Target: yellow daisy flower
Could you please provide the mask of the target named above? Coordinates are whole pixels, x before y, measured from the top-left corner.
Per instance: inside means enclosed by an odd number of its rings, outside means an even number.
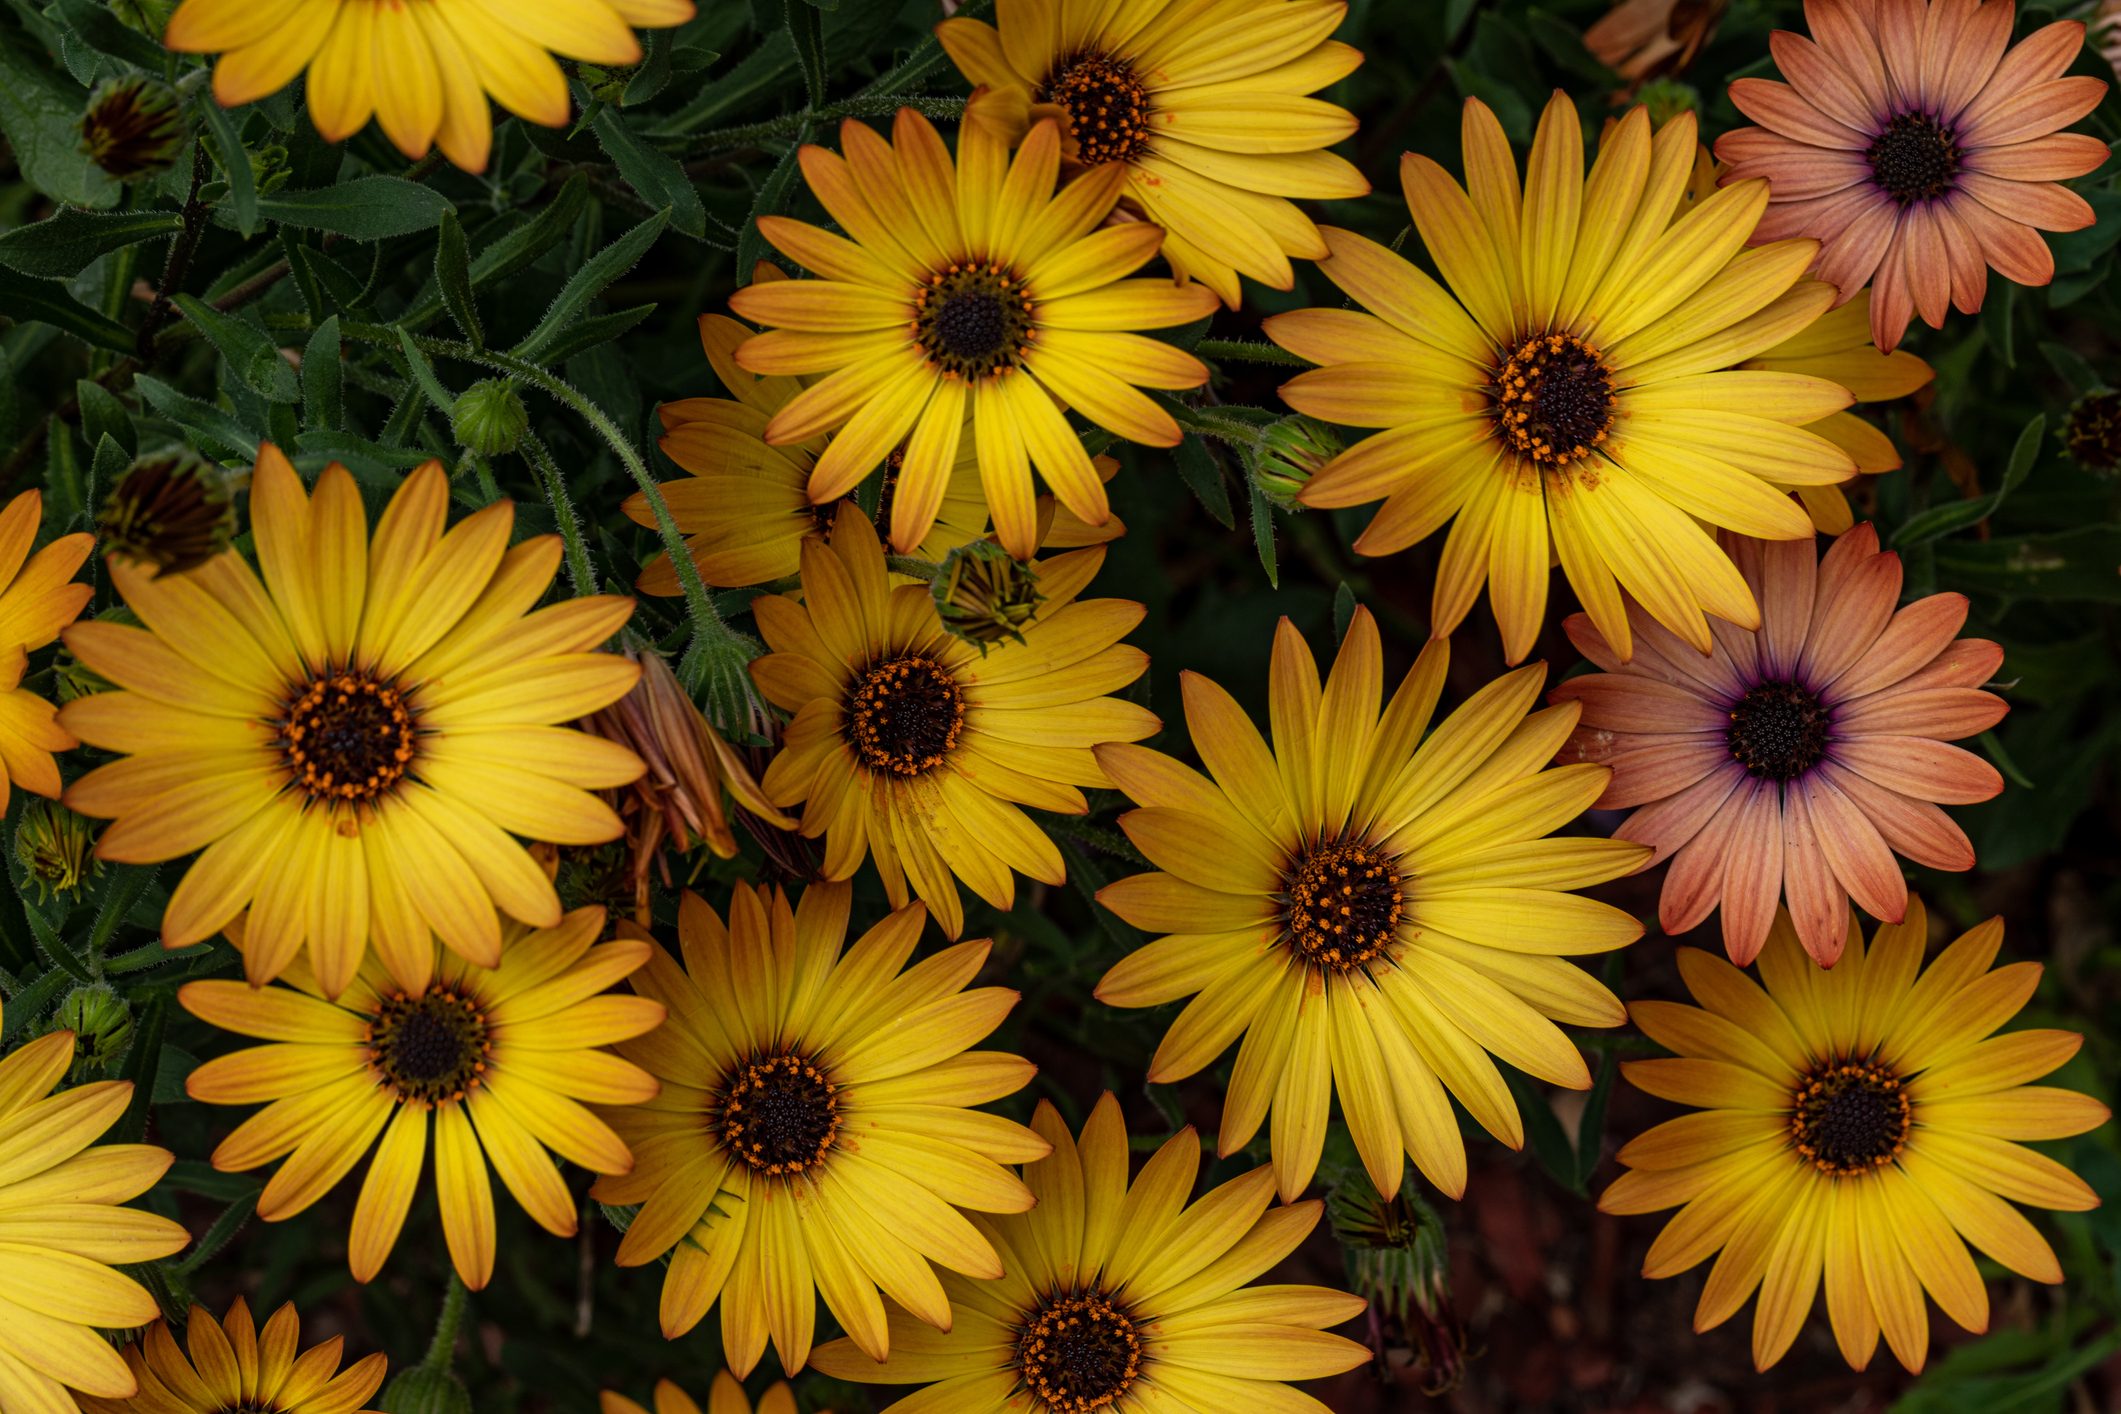
[[[374,1414],[363,1408],[384,1382],[387,1357],[375,1352],[340,1371],[343,1338],[337,1337],[301,1352],[299,1315],[292,1302],[283,1304],[259,1331],[244,1299],[238,1296],[221,1322],[195,1303],[185,1329],[189,1355],[179,1344],[166,1321],[158,1321],[123,1351],[124,1360],[138,1382],[138,1394],[128,1398],[79,1400],[82,1414]]]
[[[1098,899],[1128,923],[1163,936],[1111,967],[1095,991],[1109,1005],[1147,1008],[1191,996],[1150,1063],[1151,1082],[1176,1082],[1205,1068],[1242,1036],[1218,1138],[1224,1156],[1248,1144],[1271,1109],[1273,1166],[1285,1201],[1307,1188],[1319,1160],[1334,1092],[1369,1176],[1381,1194],[1399,1192],[1405,1158],[1454,1198],[1465,1188],[1466,1159],[1447,1090],[1485,1130],[1514,1148],[1524,1139],[1517,1106],[1489,1054],[1552,1084],[1587,1089],[1592,1079],[1576,1048],[1554,1023],[1613,1027],[1623,1019],[1621,1003],[1564,957],[1621,948],[1641,936],[1641,923],[1614,907],[1567,892],[1632,872],[1650,857],[1645,847],[1603,838],[1547,838],[1597,799],[1611,772],[1581,765],[1547,768],[1579,717],[1576,702],[1535,711],[1546,667],[1532,664],[1489,684],[1429,733],[1448,667],[1448,640],[1431,640],[1382,712],[1383,658],[1374,619],[1358,608],[1323,689],[1310,649],[1286,618],[1275,637],[1270,682],[1272,749],[1229,693],[1197,673],[1181,675],[1187,724],[1209,776],[1137,745],[1102,746],[1095,754],[1114,784],[1140,805],[1120,826],[1157,870],[1111,883]]]
[[[1076,599],[1104,561],[1099,547],[1056,556],[1036,566],[1044,601],[1018,640],[976,645],[946,633],[926,584],[889,585],[882,550],[865,516],[843,506],[828,542],[802,546],[802,597],[761,596],[752,607],[769,652],[750,666],[764,698],[794,716],[760,784],[777,807],[802,805],[801,834],[824,839],[824,878],[846,880],[872,855],[894,907],[919,896],[953,939],[964,927],[958,879],[999,910],[1014,906],[1014,871],[1049,884],[1065,882],[1065,867],[1056,846],[1018,807],[1084,815],[1088,806],[1078,787],[1107,784],[1090,750],[1105,742],[1141,740],[1160,729],[1159,719],[1136,704],[1105,695],[1134,683],[1148,665],[1144,651],[1118,642],[1146,612],[1138,602]]]
[[[1024,1126],[969,1108],[1017,1092],[1036,1069],[1013,1054],[967,1050],[999,1026],[1019,994],[997,987],[963,990],[987,962],[989,943],[968,940],[907,968],[927,918],[919,905],[898,909],[843,952],[852,894],[845,885],[811,885],[792,908],[784,892],[736,885],[727,924],[695,893],[681,895],[678,960],[658,946],[632,986],[670,1009],[668,1026],[617,1048],[664,1082],[660,1098],[607,1116],[640,1158],[632,1172],[599,1180],[592,1195],[610,1205],[639,1205],[617,1253],[620,1266],[642,1266],[669,1254],[659,1317],[666,1338],[689,1332],[719,1299],[724,1357],[740,1376],[751,1373],[771,1339],[785,1371],[798,1372],[811,1356],[818,1296],[859,1346],[881,1359],[891,1348],[880,1290],[924,1323],[948,1328],[952,1310],[930,1264],[989,1279],[1003,1271],[997,1251],[960,1210],[1018,1212],[1034,1197],[1004,1165],[1042,1157],[1048,1145]]]
[[[634,781],[644,766],[625,747],[561,726],[621,698],[639,678],[639,664],[595,650],[630,617],[630,599],[586,596],[530,612],[552,580],[562,552],[557,535],[509,546],[513,505],[492,504],[443,533],[449,482],[438,461],[425,464],[401,485],[370,536],[359,492],[343,466],[328,466],[311,497],[282,453],[264,445],[251,482],[251,514],[263,580],[233,551],[186,575],[151,577],[124,562],[110,564],[111,580],[144,627],[85,621],[66,631],[66,643],[87,667],[124,690],[77,698],[60,711],[60,724],[89,744],[128,755],[67,787],[68,808],[114,821],[96,842],[99,859],[151,864],[202,851],[171,894],[161,933],[170,948],[202,942],[249,908],[247,972],[256,985],[277,977],[307,942],[315,979],[331,997],[350,984],[372,942],[401,991],[421,993],[433,972],[435,936],[461,957],[488,968],[499,961],[502,913],[533,927],[556,926],[562,910],[550,880],[511,833],[562,845],[602,844],[623,834],[620,818],[591,791]]]
[[[799,573],[801,544],[827,537],[838,508],[849,496],[813,506],[808,495],[811,469],[831,438],[824,432],[797,444],[777,448],[765,441],[766,426],[815,378],[752,375],[735,361],[735,350],[756,331],[726,316],[704,315],[698,322],[706,357],[730,398],[688,398],[659,407],[664,433],[658,445],[689,477],[661,485],[662,494],[704,582],[712,587],[744,587],[773,583]],[[987,511],[974,439],[961,438],[934,524],[910,554],[939,563],[949,551],[986,534]],[[1039,504],[1040,544],[1061,548],[1108,542],[1124,532],[1117,516],[1094,528],[1042,495]],[[666,555],[656,554],[636,582],[649,595],[674,596],[682,592],[676,571]],[[904,458],[902,448],[888,454],[876,524],[888,530]],[[636,523],[652,529],[657,523],[643,492],[624,500],[621,510]],[[1091,459],[1101,481],[1108,483],[1119,467],[1110,456]],[[762,263],[755,280],[785,279],[776,268]]]
[[[616,67],[638,63],[643,52],[632,26],[667,28],[693,18],[694,0],[425,0],[184,0],[166,25],[164,44],[178,52],[222,54],[212,74],[215,97],[225,108],[243,105],[276,93],[307,69],[306,99],[312,121],[327,142],[343,141],[376,119],[391,142],[410,159],[423,156],[436,144],[455,165],[473,172],[485,169],[493,140],[488,95],[518,117],[553,128],[567,124],[571,109],[566,76],[553,55]]]
[[[236,1173],[284,1159],[261,1193],[257,1215],[269,1223],[293,1217],[329,1192],[374,1148],[352,1219],[348,1264],[356,1281],[371,1281],[391,1254],[420,1181],[431,1127],[435,1178],[446,1243],[457,1272],[473,1291],[488,1284],[495,1261],[495,1218],[488,1163],[532,1220],[559,1237],[577,1232],[576,1204],[547,1150],[597,1174],[624,1173],[634,1163],[625,1142],[583,1104],[635,1105],[658,1093],[653,1076],[600,1048],[654,1029],[664,1010],[653,1001],[604,991],[647,961],[649,948],[635,940],[596,944],[605,922],[601,907],[569,912],[551,929],[512,928],[498,967],[490,970],[441,953],[430,986],[408,993],[372,957],[350,985],[333,998],[298,959],[272,987],[218,980],[188,983],[178,994],[184,1009],[218,1027],[270,1043],[204,1061],[187,1077],[187,1095],[203,1103],[266,1105],[232,1131],[211,1156],[217,1170]],[[239,948],[246,944],[240,924],[229,935]]]
[[[129,1398],[138,1387],[126,1363],[96,1331],[141,1326],[159,1314],[148,1290],[113,1268],[171,1256],[189,1243],[185,1228],[157,1215],[118,1206],[151,1189],[174,1161],[167,1150],[140,1144],[94,1145],[126,1111],[134,1091],[131,1082],[97,1082],[51,1094],[74,1058],[74,1033],[57,1030],[0,1059],[0,1414],[75,1414],[71,1392],[106,1398]]]
[[[974,1221],[1004,1256],[1005,1275],[991,1279],[943,1278],[956,1320],[944,1331],[926,1329],[895,1310],[891,1315],[891,1353],[880,1361],[848,1339],[820,1347],[814,1364],[830,1376],[865,1383],[931,1385],[891,1407],[898,1414],[1148,1414],[1181,1410],[1327,1414],[1327,1406],[1281,1382],[1338,1375],[1371,1359],[1368,1347],[1327,1331],[1365,1311],[1363,1298],[1311,1285],[1249,1286],[1297,1249],[1323,1214],[1318,1200],[1271,1208],[1273,1177],[1264,1167],[1225,1183],[1191,1206],[1202,1146],[1190,1126],[1165,1143],[1129,1184],[1129,1142],[1117,1102],[1106,1093],[1076,1139],[1050,1103],[1040,1101],[1032,1126],[1052,1147],[1051,1156],[1025,1165],[1022,1177],[1039,1202],[1027,1213]]]
[[[1712,642],[1705,612],[1750,628],[1760,622],[1751,590],[1712,536],[1714,526],[1769,540],[1809,538],[1813,526],[1786,490],[1845,481],[1856,471],[1851,456],[1806,426],[1849,405],[1849,390],[1822,377],[1736,368],[1809,326],[1832,303],[1832,290],[1801,278],[1816,246],[1798,239],[1745,249],[1768,199],[1765,181],[1735,183],[1681,215],[1679,204],[1698,148],[1692,114],[1670,120],[1652,137],[1647,112],[1636,108],[1614,126],[1587,175],[1579,116],[1558,92],[1541,119],[1523,184],[1496,116],[1476,99],[1464,107],[1465,189],[1429,158],[1407,154],[1400,168],[1411,217],[1445,284],[1370,239],[1328,227],[1322,272],[1363,308],[1302,310],[1269,318],[1265,332],[1283,347],[1322,366],[1285,384],[1282,396],[1295,410],[1329,422],[1383,430],[1337,455],[1300,493],[1307,505],[1338,507],[1385,501],[1356,544],[1364,554],[1391,554],[1453,523],[1442,552],[1431,613],[1436,634],[1452,632],[1487,585],[1510,662],[1524,658],[1544,621],[1550,568],[1557,560],[1589,615],[1624,659],[1632,655],[1621,589],[1703,653]]]
[[[1922,969],[1928,922],[1920,899],[1911,899],[1904,922],[1879,926],[1867,949],[1854,914],[1839,964],[1821,970],[1805,955],[1785,912],[1758,960],[1764,989],[1719,956],[1680,948],[1679,969],[1700,1007],[1640,1001],[1630,1017],[1677,1058],[1627,1062],[1623,1072],[1638,1089],[1700,1110],[1657,1126],[1625,1146],[1617,1156],[1629,1169],[1600,1196],[1601,1210],[1625,1215],[1680,1208],[1649,1250],[1644,1275],[1668,1278],[1716,1256],[1695,1314],[1697,1332],[1724,1322],[1758,1290],[1751,1351],[1761,1370],[1777,1362],[1796,1337],[1822,1284],[1836,1342],[1852,1367],[1866,1366],[1881,1335],[1906,1369],[1921,1370],[1929,1341],[1925,1293],[1962,1328],[1979,1333],[1989,1324],[1988,1297],[1967,1245],[2028,1279],[2057,1284],[2063,1275],[2050,1246],[2010,1203],[2073,1211],[2097,1206],[2094,1192],[2068,1169],[2020,1143],[2079,1135],[2107,1121],[2108,1107],[2081,1093],[2029,1084],[2074,1056],[2082,1037],[2048,1029],[1992,1035],[2032,997],[2043,968],[2029,961],[1991,970],[2004,933],[1999,918],[1969,930]]]
[[[1207,318],[1216,300],[1206,288],[1126,277],[1156,256],[1163,232],[1141,221],[1099,229],[1121,193],[1124,168],[1100,167],[1055,192],[1061,152],[1057,123],[1039,121],[1013,156],[1008,150],[1004,96],[982,95],[965,110],[955,161],[930,123],[911,108],[899,112],[890,143],[858,121],[842,125],[843,156],[808,145],[799,154],[809,187],[847,236],[775,215],[759,218],[761,235],[821,278],[753,283],[730,296],[732,311],[769,329],[738,348],[737,362],[762,376],[824,374],[770,417],[763,438],[779,447],[837,430],[811,467],[808,498],[819,505],[847,494],[903,444],[889,537],[901,554],[919,547],[938,516],[964,437],[973,439],[985,499],[1000,543],[1021,560],[1038,545],[1032,466],[1065,506],[1092,526],[1110,516],[1103,485],[1062,404],[1116,435],[1153,446],[1176,446],[1180,429],[1140,388],[1184,389],[1204,383],[1208,370],[1192,355],[1136,332]]]
[[[6,811],[14,784],[51,799],[59,796],[63,785],[53,753],[78,746],[75,737],[57,724],[52,703],[21,686],[29,653],[52,642],[79,614],[92,595],[92,587],[72,580],[95,543],[85,532],[61,536],[31,556],[30,552],[41,524],[42,494],[34,490],[18,494],[0,513],[0,812]]]
[[[1157,0],[1029,0],[999,8],[996,26],[960,16],[937,27],[939,41],[971,83],[1010,95],[1036,118],[1061,119],[1064,161],[1072,168],[1122,167],[1128,208],[1167,231],[1162,253],[1178,277],[1199,279],[1233,309],[1240,303],[1240,273],[1280,290],[1295,283],[1289,256],[1321,260],[1328,252],[1316,226],[1287,197],[1323,200],[1366,196],[1371,186],[1353,165],[1323,149],[1354,134],[1358,120],[1344,109],[1309,95],[1346,77],[1363,62],[1360,51],[1328,38],[1347,14],[1339,0],[1214,0],[1186,5]]]
[[[723,1370],[716,1378],[710,1392],[706,1414],[754,1414],[754,1410],[742,1387],[732,1375]],[[654,1391],[654,1414],[701,1414],[700,1406],[684,1390],[668,1379],[658,1381]],[[787,1382],[776,1382],[760,1399],[755,1414],[799,1414],[793,1392]],[[650,1414],[639,1403],[606,1389],[600,1393],[600,1414]]]

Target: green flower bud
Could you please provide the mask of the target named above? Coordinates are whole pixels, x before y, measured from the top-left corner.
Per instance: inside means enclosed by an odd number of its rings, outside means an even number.
[[[510,380],[495,379],[478,382],[458,397],[453,415],[452,430],[459,445],[472,453],[482,456],[502,455],[515,450],[528,428],[528,411]]]
[[[81,122],[81,149],[102,170],[119,181],[134,182],[153,177],[171,168],[190,137],[177,92],[167,85],[143,76],[106,80],[95,88]]]
[[[406,1369],[393,1378],[385,1390],[379,1406],[386,1414],[472,1414],[472,1405],[468,1391],[462,1381],[450,1369],[421,1365]]]
[[[1326,425],[1299,415],[1291,415],[1271,424],[1262,435],[1262,450],[1254,465],[1254,479],[1270,502],[1282,510],[1301,510],[1298,496],[1315,474],[1342,449],[1340,441]]]
[[[1033,620],[1045,597],[1039,588],[1037,570],[1034,564],[1017,561],[992,540],[976,540],[952,550],[939,567],[929,589],[945,629],[958,638],[979,645],[983,654],[989,646],[1007,639],[1023,640],[1022,630]]]
[[[57,1029],[71,1031],[75,1036],[75,1060],[72,1077],[76,1082],[115,1070],[128,1048],[133,1032],[132,1016],[127,1002],[105,983],[98,983],[77,988],[65,998],[58,1011]]]
[[[62,806],[39,797],[29,798],[15,832],[15,851],[28,879],[36,888],[40,905],[49,902],[54,895],[75,895],[86,880],[100,873],[101,865],[90,853],[93,839],[87,820]]]
[[[1673,118],[1683,113],[1700,111],[1700,94],[1690,85],[1670,77],[1658,77],[1644,84],[1636,97],[1648,110],[1653,127],[1660,127]]]
[[[1425,1392],[1435,1397],[1459,1385],[1468,1357],[1468,1332],[1451,1296],[1446,1232],[1439,1214],[1420,1198],[1411,1175],[1394,1198],[1382,1198],[1358,1170],[1328,1193],[1326,1213],[1342,1249],[1350,1290],[1371,1303],[1372,1315],[1390,1343],[1411,1346]]]
[[[227,550],[238,526],[227,479],[219,468],[185,452],[174,452],[141,459],[122,475],[106,499],[98,518],[98,534],[107,554],[137,561],[159,573],[179,574],[202,566]]]
[[[2102,388],[2085,394],[2072,405],[2063,425],[2061,435],[2068,455],[2081,468],[2107,478],[2121,477],[2121,391]]]

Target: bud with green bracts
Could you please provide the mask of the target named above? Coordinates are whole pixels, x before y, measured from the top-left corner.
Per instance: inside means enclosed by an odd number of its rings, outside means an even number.
[[[958,638],[979,645],[983,654],[990,645],[1009,639],[1023,641],[1023,629],[1033,620],[1045,597],[1039,587],[1036,566],[1015,560],[994,541],[978,539],[951,551],[938,568],[929,588],[945,630]]]
[[[141,458],[118,479],[98,515],[97,533],[107,555],[133,561],[158,573],[179,574],[201,567],[228,549],[238,526],[227,477],[217,466],[181,449]]]
[[[452,415],[452,430],[458,445],[479,456],[504,455],[516,449],[528,428],[528,411],[512,383],[504,379],[489,379],[475,384],[458,397]]]

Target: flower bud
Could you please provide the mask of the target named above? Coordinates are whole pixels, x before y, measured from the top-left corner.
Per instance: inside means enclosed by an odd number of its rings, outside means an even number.
[[[2062,428],[2062,438],[2068,455],[2080,468],[2110,479],[2121,474],[2121,391],[2101,388],[2085,394],[2072,405]]]
[[[1700,108],[1700,95],[1693,86],[1673,78],[1658,77],[1643,85],[1636,97],[1647,108],[1653,127],[1661,127],[1667,122],[1683,113],[1698,112]]]
[[[1341,1245],[1351,1292],[1370,1301],[1373,1320],[1387,1341],[1403,1341],[1412,1348],[1416,1366],[1424,1376],[1423,1390],[1434,1397],[1460,1384],[1468,1356],[1468,1332],[1451,1296],[1446,1232],[1439,1214],[1419,1197],[1411,1176],[1393,1198],[1381,1197],[1358,1168],[1334,1187],[1327,1199],[1328,1218]]]
[[[527,408],[511,382],[502,378],[476,383],[457,398],[452,420],[452,429],[458,445],[481,456],[495,456],[514,452],[528,428]]]
[[[82,151],[107,174],[122,181],[135,182],[159,175],[173,166],[189,137],[176,90],[161,82],[138,75],[102,81],[93,92],[80,124]]]
[[[75,895],[86,880],[100,873],[101,865],[90,853],[93,839],[87,820],[63,806],[40,797],[29,798],[15,832],[15,852],[28,880],[36,886],[39,904],[48,903],[54,895]]]
[[[1301,509],[1298,498],[1302,490],[1324,465],[1342,450],[1339,439],[1323,424],[1297,414],[1273,422],[1261,436],[1262,449],[1253,466],[1254,479],[1270,502],[1284,511]]]
[[[129,559],[158,573],[179,574],[202,566],[227,550],[236,531],[236,515],[226,476],[217,467],[185,452],[172,452],[141,459],[118,479],[98,516],[98,534],[108,555]]]
[[[464,1383],[449,1369],[421,1365],[406,1369],[393,1378],[383,1394],[379,1407],[389,1414],[472,1414],[472,1403]]]
[[[1022,629],[1032,621],[1045,597],[1039,586],[1035,564],[1017,561],[992,540],[974,540],[951,551],[938,568],[929,588],[945,630],[958,638],[979,645],[983,654],[990,645],[1009,639],[1023,640]]]
[[[78,1081],[115,1070],[129,1046],[133,1031],[133,1021],[129,1006],[107,983],[96,983],[77,988],[64,999],[57,1014],[57,1028],[75,1033],[74,1081]]]

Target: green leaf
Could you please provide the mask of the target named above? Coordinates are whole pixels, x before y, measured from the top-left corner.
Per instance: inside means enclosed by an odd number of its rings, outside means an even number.
[[[1990,593],[2011,599],[2110,604],[2121,603],[2121,577],[2114,569],[2121,561],[2121,527],[2088,526],[2069,531],[1975,541],[1962,539],[1937,542],[1934,551],[1939,582],[1970,594]]]
[[[576,321],[558,335],[545,349],[541,361],[551,364],[560,364],[582,353],[623,336],[651,315],[658,306],[647,304],[604,315]]]
[[[453,412],[456,398],[440,381],[426,355],[418,348],[411,334],[399,326],[396,331],[401,349],[413,379],[427,399],[446,416]]]
[[[336,429],[343,427],[343,377],[341,336],[338,317],[332,314],[315,329],[305,349],[301,372],[305,421],[308,429]]]
[[[630,79],[621,99],[622,105],[631,106],[648,103],[666,88],[671,78],[674,49],[674,31],[667,29],[654,29],[647,32],[642,61]]]
[[[511,352],[514,357],[530,362],[546,362],[545,349],[556,344],[602,291],[634,267],[656,241],[670,221],[667,210],[650,217],[615,240],[578,270],[563,288],[534,330]]]
[[[160,210],[93,212],[68,208],[47,219],[0,235],[0,263],[32,276],[71,277],[108,252],[134,244],[174,234],[182,227],[179,214]]]
[[[0,320],[43,323],[65,332],[94,347],[122,354],[134,353],[137,340],[133,331],[81,303],[55,281],[26,276],[7,269],[0,269]]]
[[[355,312],[364,304],[364,289],[351,273],[332,256],[305,244],[292,232],[283,230],[279,237],[282,250],[289,263],[291,276],[314,323],[334,314]]]
[[[93,447],[104,437],[110,437],[120,445],[129,457],[138,453],[138,436],[130,412],[119,398],[102,384],[90,379],[81,379],[76,382],[76,396],[84,439]]]
[[[2070,384],[2073,393],[2080,396],[2104,386],[2105,381],[2085,359],[2073,350],[2059,343],[2043,341],[2037,347],[2058,375]]]
[[[1181,477],[1213,519],[1226,528],[1235,529],[1235,517],[1221,465],[1207,446],[1205,439],[1197,435],[1183,437],[1174,453],[1175,466]]]
[[[87,103],[87,90],[50,68],[41,49],[7,11],[0,11],[0,133],[5,135],[24,180],[47,196],[75,207],[106,208],[116,204],[122,185],[97,168],[81,151],[79,121]]]
[[[563,185],[555,197],[535,218],[481,250],[471,263],[473,288],[481,288],[529,267],[573,230],[587,203],[588,183],[586,176],[578,172]]]
[[[203,450],[227,460],[247,463],[255,458],[262,436],[256,431],[245,427],[232,416],[218,408],[188,397],[156,378],[142,374],[135,377],[135,387],[154,410],[204,444]]]
[[[276,192],[259,200],[258,213],[263,219],[298,229],[330,232],[355,241],[373,242],[433,229],[454,205],[437,191],[394,176],[370,175],[323,189]]]
[[[1342,581],[1338,584],[1333,603],[1333,617],[1336,642],[1343,642],[1357,605],[1355,594],[1346,582]]]
[[[291,404],[301,401],[301,387],[296,373],[264,331],[242,319],[223,314],[195,296],[180,293],[172,302],[197,329],[214,345],[244,385],[270,401]]]
[[[1601,1059],[1599,1069],[1579,1120],[1576,1148],[1575,1179],[1574,1187],[1580,1192],[1587,1192],[1589,1183],[1602,1157],[1606,1113],[1619,1069],[1616,1053],[1609,1051]]]
[[[2013,490],[2023,483],[2038,459],[2046,424],[2045,414],[2037,414],[2024,425],[2012,451],[2001,482],[1989,496],[1932,507],[1908,518],[1893,535],[1892,544],[1897,549],[1924,544],[1991,517]]]
[[[453,319],[474,349],[484,349],[485,337],[474,300],[468,246],[461,224],[453,210],[444,215],[439,232],[435,263],[435,277],[438,290]]]
[[[766,256],[767,246],[758,229],[758,216],[785,210],[788,191],[799,171],[799,151],[809,139],[809,129],[806,124],[794,136],[759,190],[737,243],[736,254],[736,278],[739,284],[750,284],[755,265]]]
[[[153,73],[161,72],[169,59],[166,52],[146,36],[124,24],[113,14],[108,0],[100,4],[85,0],[58,0],[53,10],[75,37],[100,53]]]
[[[228,200],[233,208],[237,230],[247,239],[256,232],[259,221],[259,204],[255,178],[248,154],[242,143],[236,118],[211,97],[210,93],[203,91],[193,108],[203,119],[210,142],[209,146],[229,185]]]
[[[218,1217],[178,1265],[178,1270],[187,1275],[213,1259],[240,1233],[253,1216],[263,1187],[253,1181],[254,1186],[236,1197]]]
[[[137,1143],[145,1136],[149,1110],[155,1092],[157,1075],[163,1056],[170,1000],[168,993],[156,992],[149,997],[136,1023],[135,1034],[121,1071],[122,1077],[134,1085],[130,1102],[122,1118],[110,1133],[110,1140],[121,1143]]]
[[[1527,1143],[1541,1166],[1554,1181],[1573,1192],[1583,1192],[1585,1185],[1578,1175],[1578,1157],[1547,1095],[1528,1077],[1511,1066],[1504,1065],[1500,1068],[1518,1104]]]
[[[636,190],[650,208],[669,210],[672,228],[695,239],[705,239],[706,213],[696,188],[676,159],[645,142],[627,126],[616,110],[606,104],[593,123],[594,133],[624,180]]]
[[[821,15],[817,7],[802,0],[784,0],[786,28],[804,78],[809,107],[814,110],[823,106],[827,87],[825,50]]]
[[[1250,503],[1253,537],[1260,561],[1271,586],[1278,588],[1278,560],[1274,537],[1272,504],[1255,481],[1250,488]]]

